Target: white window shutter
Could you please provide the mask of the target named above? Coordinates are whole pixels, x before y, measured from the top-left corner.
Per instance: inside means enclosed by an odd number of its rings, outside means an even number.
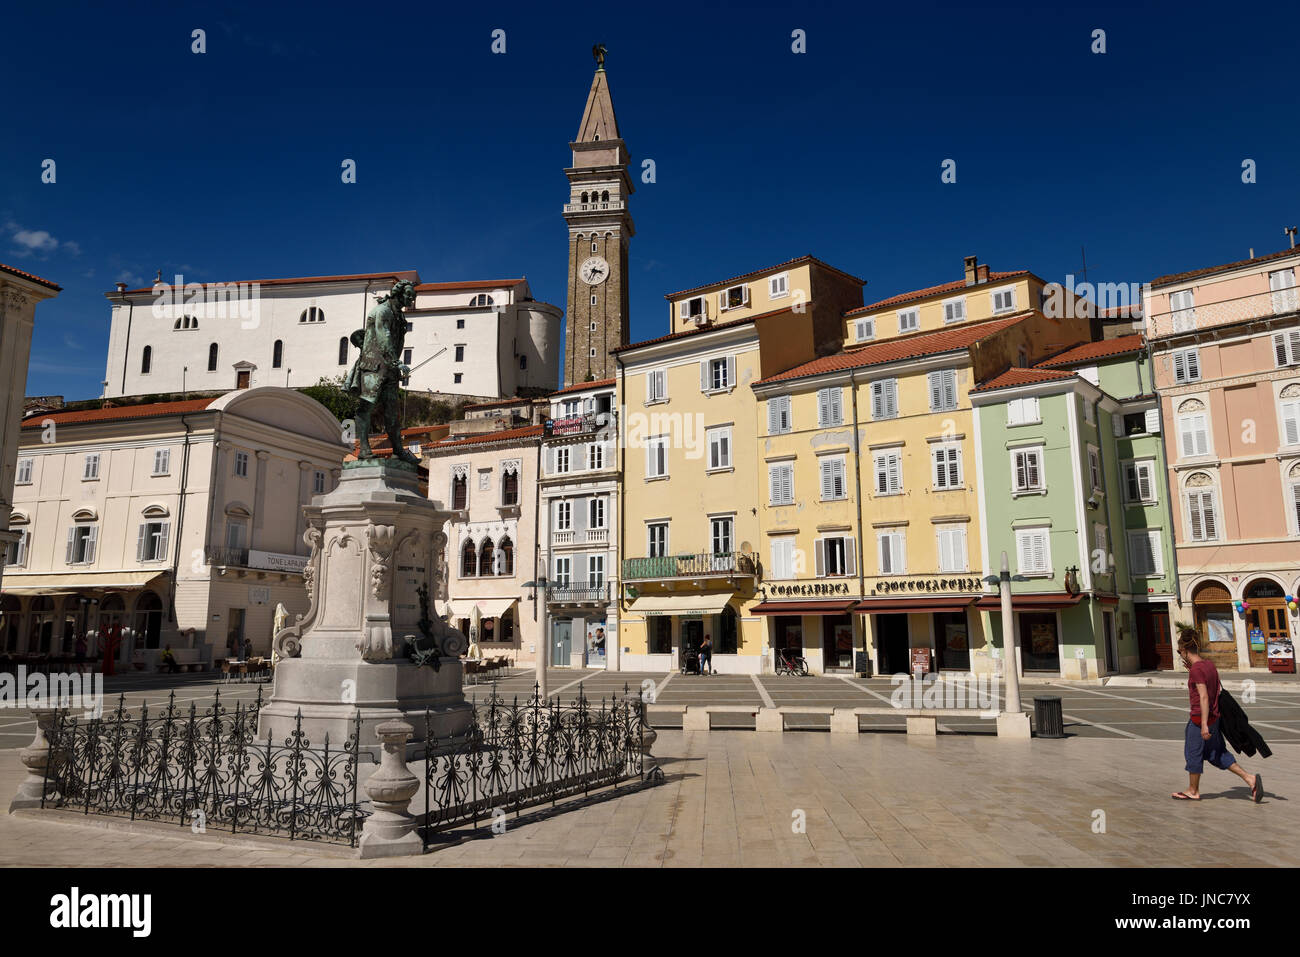
[[[856,540],[846,537],[843,541],[844,546],[845,572],[848,575],[856,575]]]
[[[168,554],[168,544],[170,524],[168,521],[161,524],[159,538],[158,553],[157,558],[161,561],[165,561]]]
[[[726,367],[727,383],[728,387],[734,387],[736,384],[736,358],[733,354],[726,358]]]
[[[1202,516],[1205,528],[1206,538],[1212,540],[1217,538],[1217,530],[1215,518],[1214,497],[1212,492],[1207,491],[1202,493]]]
[[[825,544],[823,539],[817,538],[814,543],[815,567],[815,575],[819,578],[823,577],[825,573]]]
[[[74,559],[75,540],[76,532],[76,527],[74,526],[68,529],[67,543],[65,561],[66,564],[72,564]]]
[[[901,491],[901,457],[895,454],[888,457],[889,488],[891,492],[897,492]]]
[[[883,389],[883,382],[872,382],[872,419],[880,419],[883,414],[883,397],[882,393]]]
[[[828,410],[829,400],[829,395],[828,390],[819,390],[817,395],[818,409],[818,425],[823,426],[827,425],[829,420],[829,414]]]
[[[148,524],[143,522],[138,528],[137,549],[136,561],[141,562],[145,561]]]
[[[767,403],[768,421],[768,434],[776,434],[780,432],[780,406],[779,399],[775,398],[770,398]]]
[[[709,373],[709,368],[710,364],[709,360],[702,360],[700,364],[700,373],[701,391],[709,391],[711,384]]]
[[[831,462],[823,460],[819,464],[821,492],[821,499],[826,500],[832,498],[833,484],[833,479],[831,471]]]
[[[1142,501],[1147,501],[1153,499],[1152,490],[1152,468],[1149,464],[1144,464],[1137,469],[1138,485],[1138,490]]]
[[[1145,425],[1146,431],[1150,434],[1160,434],[1160,418],[1158,409],[1153,408],[1145,411]]]
[[[879,554],[878,558],[880,574],[889,574],[892,570],[890,546],[890,535],[881,533],[878,537]]]
[[[86,554],[85,560],[87,564],[93,563],[95,559],[96,545],[97,543],[98,525],[90,527],[87,543]]]
[[[942,408],[942,392],[941,373],[937,372],[930,372],[928,378],[929,382],[930,400],[930,404],[931,410],[937,410]]]

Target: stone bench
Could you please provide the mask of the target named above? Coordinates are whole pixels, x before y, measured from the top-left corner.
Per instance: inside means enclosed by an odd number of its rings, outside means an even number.
[[[785,706],[772,708],[743,705],[709,705],[705,706],[653,706],[656,712],[682,714],[682,731],[707,731],[711,729],[711,716],[716,713],[723,714],[745,713],[755,715],[755,731],[784,733],[786,714],[824,714],[830,716],[830,732],[859,734],[859,716],[903,716],[906,720],[906,728],[909,735],[936,736],[939,718],[979,718],[988,720],[985,710],[974,708],[903,708],[881,707]],[[1003,737],[1029,738],[1028,716],[999,713],[996,718],[998,735]]]
[[[173,649],[172,653],[180,672],[195,672],[205,670],[206,666],[200,658],[198,649],[188,648],[184,649]],[[159,672],[168,670],[166,664],[160,657],[155,669]]]

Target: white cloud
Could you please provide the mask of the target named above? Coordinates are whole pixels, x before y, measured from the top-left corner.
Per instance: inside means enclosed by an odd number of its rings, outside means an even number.
[[[22,258],[35,258],[46,261],[53,252],[61,249],[73,256],[78,256],[82,253],[79,244],[74,241],[61,241],[46,230],[34,230],[23,228],[20,224],[8,219],[3,226],[9,234],[9,239],[13,246],[9,254]]]

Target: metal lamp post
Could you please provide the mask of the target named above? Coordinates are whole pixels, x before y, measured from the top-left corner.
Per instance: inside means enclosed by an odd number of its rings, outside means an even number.
[[[1028,715],[1022,711],[1018,669],[1019,665],[1019,652],[1013,622],[1011,579],[1008,554],[1004,549],[1001,553],[1001,563],[999,581],[1001,622],[1002,627],[1006,689],[1004,708],[997,718],[999,737],[1021,738],[1026,739],[1031,737]]]

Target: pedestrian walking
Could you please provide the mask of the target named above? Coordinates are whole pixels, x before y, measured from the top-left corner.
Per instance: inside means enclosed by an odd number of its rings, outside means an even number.
[[[709,674],[713,674],[711,665],[712,645],[711,635],[706,634],[701,645],[699,650],[700,670],[700,674],[703,675],[707,667]]]
[[[1221,685],[1217,669],[1213,663],[1199,654],[1199,641],[1195,633],[1187,632],[1178,638],[1178,651],[1189,672],[1190,718],[1185,730],[1185,754],[1189,783],[1187,789],[1170,795],[1176,800],[1200,800],[1199,786],[1205,760],[1221,769],[1231,771],[1248,784],[1254,803],[1260,803],[1263,796],[1262,775],[1249,773],[1239,765],[1225,744],[1220,723],[1219,696]]]

